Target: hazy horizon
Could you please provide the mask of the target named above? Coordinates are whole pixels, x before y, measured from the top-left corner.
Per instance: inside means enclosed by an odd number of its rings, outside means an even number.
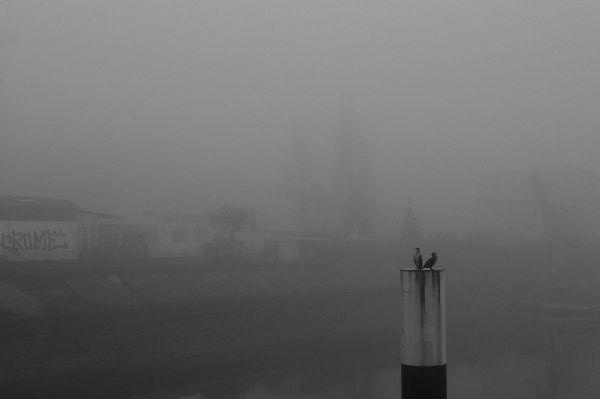
[[[530,201],[527,184],[529,170],[571,169],[589,171],[597,183],[600,117],[596,111],[600,93],[598,37],[600,4],[589,1],[574,3],[531,1],[428,3],[414,1],[377,3],[321,1],[285,2],[264,0],[255,2],[107,2],[82,4],[74,2],[0,2],[0,33],[5,39],[0,53],[1,127],[4,139],[5,194],[49,195],[72,200],[84,208],[121,213],[148,209],[207,210],[226,202],[257,209],[266,226],[289,226],[290,205],[280,190],[281,169],[290,155],[289,139],[299,125],[305,131],[311,154],[311,174],[321,187],[330,187],[335,138],[344,128],[344,109],[351,108],[356,131],[365,139],[372,162],[375,188],[372,197],[375,229],[381,235],[393,235],[410,199],[426,232],[465,231],[479,227],[474,205],[489,196],[489,180],[511,181],[504,190],[511,201]]]

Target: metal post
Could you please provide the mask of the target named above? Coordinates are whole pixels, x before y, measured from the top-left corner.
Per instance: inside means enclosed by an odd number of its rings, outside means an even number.
[[[447,395],[446,384],[446,320],[445,297],[445,277],[443,269],[402,269],[401,274],[401,383],[402,399],[446,399]]]

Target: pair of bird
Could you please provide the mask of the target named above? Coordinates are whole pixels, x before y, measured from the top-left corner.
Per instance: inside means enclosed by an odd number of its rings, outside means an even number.
[[[414,253],[413,260],[414,264],[417,269],[432,269],[435,264],[437,261],[438,257],[436,252],[432,253],[430,258],[423,265],[423,259],[420,250],[420,248],[416,248],[415,255]]]

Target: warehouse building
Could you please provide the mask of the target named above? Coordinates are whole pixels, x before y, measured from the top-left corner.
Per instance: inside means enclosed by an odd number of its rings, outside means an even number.
[[[76,259],[78,254],[77,243],[77,207],[69,201],[51,198],[20,196],[1,196],[0,201],[0,260],[51,260]]]

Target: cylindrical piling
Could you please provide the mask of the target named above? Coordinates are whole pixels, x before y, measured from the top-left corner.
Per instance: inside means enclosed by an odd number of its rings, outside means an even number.
[[[402,269],[401,275],[401,369],[402,399],[446,399],[446,320],[445,297],[445,278],[443,269]]]

